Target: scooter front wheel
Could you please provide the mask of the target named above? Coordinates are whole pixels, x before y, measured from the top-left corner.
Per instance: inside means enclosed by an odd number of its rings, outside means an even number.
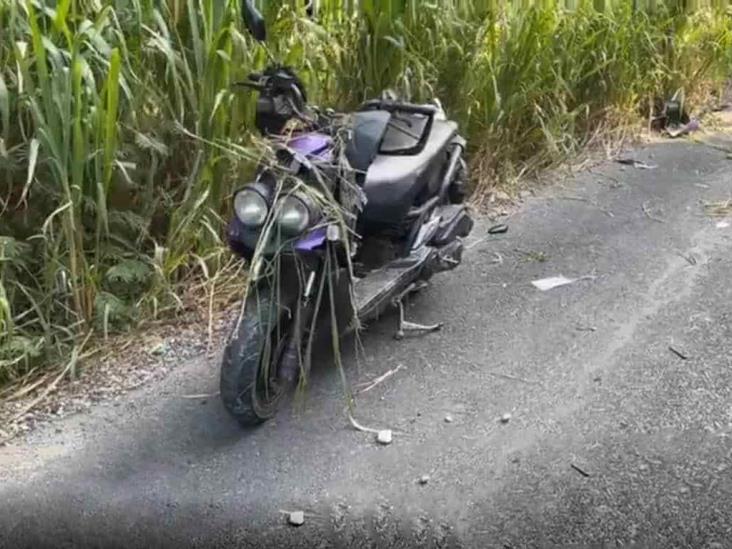
[[[286,346],[287,330],[280,323],[281,318],[280,309],[272,300],[270,296],[258,292],[257,297],[248,299],[244,310],[243,317],[238,319],[231,338],[225,349],[220,372],[220,392],[223,403],[228,412],[243,426],[250,427],[258,425],[275,415],[285,393],[284,385],[277,381],[277,366]]]

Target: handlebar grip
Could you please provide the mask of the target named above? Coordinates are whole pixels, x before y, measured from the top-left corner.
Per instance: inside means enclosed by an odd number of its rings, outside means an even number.
[[[261,84],[257,82],[253,81],[243,81],[239,82],[236,82],[232,85],[235,87],[241,87],[253,89],[259,91],[263,91],[265,87]]]

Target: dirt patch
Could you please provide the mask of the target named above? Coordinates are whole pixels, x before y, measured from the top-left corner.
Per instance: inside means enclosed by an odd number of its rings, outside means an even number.
[[[126,393],[164,377],[182,363],[198,356],[216,353],[224,344],[232,319],[238,311],[237,303],[227,303],[209,317],[207,312],[201,309],[188,312],[185,316],[167,322],[149,323],[135,333],[111,337],[106,341],[94,341],[94,352],[82,362],[75,377],[63,376],[54,386],[54,382],[60,375],[59,371],[51,371],[39,377],[27,380],[24,384],[6,389],[4,395],[0,395],[0,445],[32,431],[39,425],[54,419],[86,411],[96,403],[117,400]]]

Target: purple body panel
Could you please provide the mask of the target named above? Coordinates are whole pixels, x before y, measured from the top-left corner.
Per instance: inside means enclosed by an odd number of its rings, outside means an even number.
[[[291,139],[287,142],[287,146],[308,159],[315,159],[323,161],[333,161],[333,152],[332,148],[333,142],[331,137],[325,134],[314,132],[299,135]]]
[[[327,230],[325,227],[321,227],[304,235],[295,245],[295,249],[298,251],[312,251],[318,248],[324,244],[326,240]]]
[[[310,160],[317,160],[329,162],[333,160],[333,142],[331,137],[325,134],[317,133],[309,133],[299,135],[291,139],[287,143],[288,147]],[[326,240],[326,228],[321,227],[304,235],[295,245],[296,251],[312,251],[322,246]]]
[[[300,156],[302,161],[306,160],[312,162],[330,162],[334,161],[333,146],[333,140],[329,135],[313,132],[298,135],[288,140],[286,144],[288,148],[295,152],[295,156]],[[234,215],[228,227],[228,238],[230,246],[238,255],[246,256],[248,251],[254,250],[255,241],[259,236],[257,230],[256,235],[246,229]],[[323,246],[327,239],[327,230],[324,226],[308,231],[299,238],[294,245],[294,249],[299,252],[312,252]]]

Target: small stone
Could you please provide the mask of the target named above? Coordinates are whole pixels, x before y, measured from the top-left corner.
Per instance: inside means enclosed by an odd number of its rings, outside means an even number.
[[[377,433],[376,441],[383,445],[387,445],[391,444],[392,440],[392,430],[382,430]]]
[[[305,519],[303,511],[299,511],[289,513],[288,520],[289,524],[298,527],[304,524]]]
[[[419,480],[419,484],[424,485],[425,485],[429,482],[430,478],[429,475],[422,475]]]
[[[509,422],[511,418],[511,414],[510,413],[506,413],[501,416],[500,421],[501,423],[505,424]]]
[[[167,345],[164,342],[160,342],[152,348],[149,352],[151,355],[155,356],[159,356],[163,355],[167,353],[168,349]]]
[[[453,416],[449,414],[447,414],[444,419],[445,422],[448,423],[452,423],[454,420]]]
[[[501,201],[510,201],[510,197],[506,192],[502,191],[499,190],[494,192],[495,199]]]

